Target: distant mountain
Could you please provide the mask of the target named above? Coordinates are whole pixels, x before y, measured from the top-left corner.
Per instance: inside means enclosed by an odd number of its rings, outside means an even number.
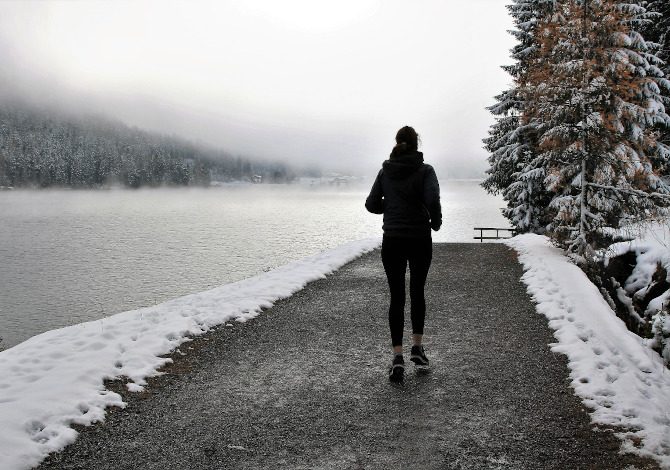
[[[100,187],[116,185],[132,187],[168,185],[208,185],[214,181],[240,181],[286,182],[296,178],[287,164],[262,162],[234,156],[224,151],[210,148],[181,139],[148,132],[128,126],[120,122],[94,116],[79,116],[4,99],[0,104],[0,186],[29,187]]]

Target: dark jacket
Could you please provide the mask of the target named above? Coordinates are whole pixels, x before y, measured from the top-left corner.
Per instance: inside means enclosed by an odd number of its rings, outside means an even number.
[[[442,219],[438,181],[433,167],[423,162],[423,153],[416,151],[399,151],[395,148],[388,160],[384,161],[365,203],[366,209],[370,212],[377,214],[383,214],[383,228],[385,236],[398,237],[430,237],[431,229],[438,231],[442,223]]]

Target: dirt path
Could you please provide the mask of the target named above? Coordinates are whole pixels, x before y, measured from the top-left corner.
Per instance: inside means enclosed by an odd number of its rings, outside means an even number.
[[[147,393],[126,395],[128,408],[111,412],[104,424],[85,429],[76,443],[42,464],[39,469],[368,469],[478,469],[485,468],[516,469],[657,468],[652,462],[618,454],[619,441],[608,432],[594,430],[586,413],[570,388],[564,357],[551,353],[547,345],[554,341],[544,318],[538,314],[519,279],[522,273],[514,252],[500,244],[437,244],[428,283],[426,345],[433,369],[429,375],[416,376],[410,364],[404,386],[390,385],[386,375],[390,358],[386,316],[386,282],[377,251],[351,263],[326,279],[314,283],[247,323],[222,328],[183,346],[166,375],[152,381]]]

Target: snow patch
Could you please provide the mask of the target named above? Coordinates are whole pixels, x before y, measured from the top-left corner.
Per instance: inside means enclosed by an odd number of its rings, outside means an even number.
[[[635,254],[635,265],[632,272],[625,282],[625,287],[617,289],[617,297],[627,308],[630,316],[641,324],[651,321],[653,338],[645,340],[649,347],[660,351],[666,363],[670,365],[670,332],[668,326],[670,319],[667,310],[670,300],[670,290],[660,293],[651,291],[664,282],[670,282],[670,223],[667,221],[651,223],[622,232],[621,236],[636,237],[629,241],[616,243],[601,252],[606,267],[612,259],[630,252]],[[642,300],[651,294],[658,295],[654,298],[650,299],[645,311],[637,312],[633,305],[633,300]],[[665,279],[655,278],[663,272],[659,268],[663,268],[667,274]]]
[[[623,440],[622,451],[654,458],[665,468],[670,467],[670,375],[660,356],[646,346],[644,340],[628,330],[625,325],[615,314],[596,288],[579,268],[568,261],[561,250],[551,245],[547,237],[527,234],[518,236],[506,242],[517,251],[525,272],[522,278],[530,294],[537,303],[537,311],[546,316],[557,340],[551,347],[553,351],[565,354],[569,362],[571,385],[584,404],[590,409],[593,423],[618,427],[617,436]]]
[[[620,242],[610,245],[603,254],[606,266],[611,259],[632,251],[637,255],[637,264],[633,273],[630,284],[626,285],[626,290],[634,291],[645,285],[649,284],[658,264],[662,265],[670,274],[670,227],[668,223],[662,224],[658,223],[640,229],[639,233],[631,233],[635,238],[630,241]]]
[[[225,324],[232,319],[241,322],[251,319],[280,299],[288,297],[312,281],[322,278],[352,260],[380,245],[381,239],[375,238],[352,242],[245,280],[222,286],[208,291],[179,298],[151,307],[120,313],[106,318],[43,333],[0,353],[0,469],[17,470],[32,468],[51,452],[57,451],[76,440],[77,433],[70,424],[88,425],[104,420],[106,406],[125,406],[121,396],[104,388],[103,380],[128,377],[127,389],[132,392],[143,391],[147,378],[159,374],[158,370],[170,360],[163,357],[191,337],[200,335],[217,325]]]

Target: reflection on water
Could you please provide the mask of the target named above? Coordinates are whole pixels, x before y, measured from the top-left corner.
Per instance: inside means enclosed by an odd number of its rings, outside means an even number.
[[[0,335],[4,340],[1,346],[10,347],[40,332],[148,305],[238,280],[355,239],[381,234],[381,217],[366,213],[363,206],[367,188],[341,190],[262,185],[201,189],[184,189],[89,191],[9,191],[0,193]],[[499,213],[502,202],[485,194],[475,182],[442,182],[444,228],[433,237],[435,241],[471,241],[475,225],[508,226]]]

